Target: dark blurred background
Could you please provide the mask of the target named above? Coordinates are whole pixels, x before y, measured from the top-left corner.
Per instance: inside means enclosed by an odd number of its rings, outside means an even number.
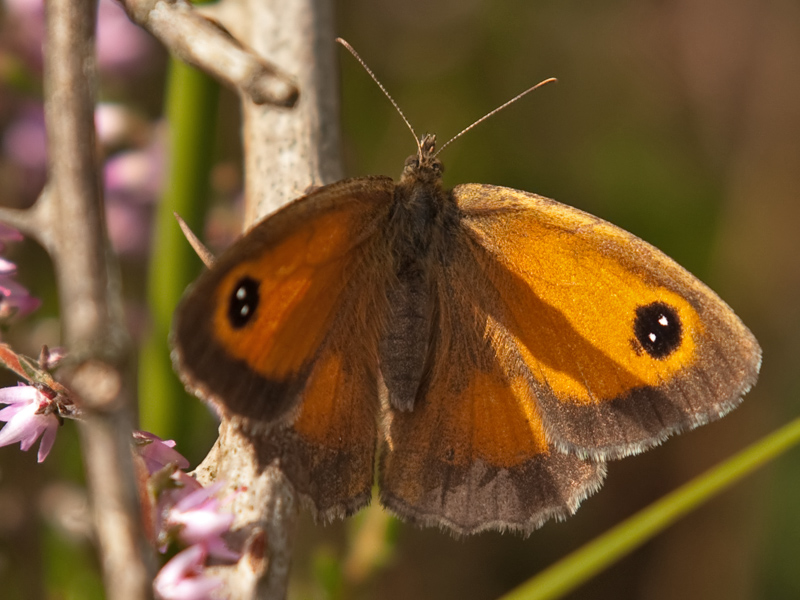
[[[605,487],[565,523],[549,523],[526,539],[490,533],[459,541],[437,531],[400,527],[394,559],[363,597],[390,598],[492,598],[799,413],[797,380],[800,352],[800,11],[799,3],[713,0],[637,2],[484,2],[476,0],[382,2],[353,0],[339,4],[339,33],[359,51],[403,109],[418,133],[435,132],[441,143],[490,110],[537,81],[553,75],[559,79],[477,127],[444,151],[445,183],[485,182],[536,192],[596,214],[652,242],[712,286],[756,333],[765,353],[760,381],[741,407],[721,421],[673,439],[653,451],[610,464]],[[796,450],[702,508],[573,594],[574,598],[656,599],[679,598],[800,598],[799,454]],[[342,105],[347,175],[378,173],[398,176],[404,157],[414,151],[414,142],[397,115],[357,64],[342,51]]]
[[[761,379],[740,408],[722,420],[671,440],[655,450],[610,464],[605,486],[565,523],[549,523],[526,539],[491,532],[458,541],[436,530],[420,530],[384,520],[375,508],[348,522],[316,527],[304,514],[296,547],[292,594],[295,598],[495,598],[646,505],[798,415],[800,320],[800,6],[796,1],[716,0],[625,2],[425,1],[345,0],[338,3],[338,30],[369,64],[420,133],[434,132],[441,144],[476,119],[542,79],[555,75],[559,82],[539,90],[464,136],[443,153],[446,185],[480,181],[539,193],[598,215],[655,244],[713,287],[753,330],[765,351]],[[572,594],[571,598],[701,599],[800,598],[800,453],[796,449],[688,517]],[[55,457],[37,466],[34,453],[0,448],[0,581],[9,581],[8,597],[90,598],[99,595],[95,559],[68,502],[81,503],[79,453],[74,436],[65,430],[56,442]],[[357,63],[340,48],[345,174],[398,176],[415,143],[397,114]],[[0,118],[5,152],[0,171],[0,200],[5,205],[25,205],[37,194],[35,169],[15,154],[11,132],[37,99],[36,61],[20,50],[26,40],[15,23],[24,0],[6,1],[0,40]],[[108,142],[109,161],[129,158],[153,178],[156,172],[165,56],[154,43],[146,41],[139,67],[102,69],[102,98],[127,106],[125,140]],[[105,172],[111,225],[142,237],[111,236],[122,257],[133,335],[147,322],[140,291],[147,262],[147,227],[158,189],[141,198],[133,176],[117,164],[129,180],[121,196],[114,194],[115,170]],[[44,300],[43,308],[3,337],[29,353],[57,338],[57,304],[46,254],[29,241],[10,249],[22,282]],[[220,106],[218,161],[211,176],[216,207],[208,234],[224,241],[237,222],[230,209],[241,185],[236,99],[224,91]],[[359,575],[354,546],[380,553],[379,566]],[[185,442],[185,453],[196,463],[214,440],[210,437]],[[368,533],[373,525],[378,534],[373,548]]]

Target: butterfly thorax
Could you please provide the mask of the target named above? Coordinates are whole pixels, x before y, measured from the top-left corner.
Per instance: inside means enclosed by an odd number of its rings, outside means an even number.
[[[448,262],[452,243],[457,229],[458,211],[451,192],[442,187],[443,165],[434,155],[435,137],[429,134],[421,141],[419,153],[407,159],[399,183],[395,186],[393,203],[388,220],[387,235],[390,244],[393,267],[387,291],[389,315],[380,343],[381,371],[389,402],[398,410],[409,410],[413,407],[426,371],[429,367],[429,357],[437,303],[432,274],[435,268]]]
[[[432,253],[441,255],[446,244],[447,232],[453,228],[457,220],[457,211],[455,203],[449,190],[445,190],[442,185],[443,164],[435,157],[435,136],[426,134],[421,141],[418,154],[410,156],[406,160],[400,180],[395,188],[394,201],[389,220],[390,235],[393,240],[394,252],[399,261],[396,266],[402,271],[406,262],[418,262],[426,259]]]

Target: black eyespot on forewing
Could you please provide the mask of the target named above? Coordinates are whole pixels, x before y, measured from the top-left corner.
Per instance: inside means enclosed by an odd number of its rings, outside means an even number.
[[[682,324],[676,309],[663,302],[656,302],[641,306],[636,308],[636,315],[634,323],[634,335],[640,346],[654,359],[665,359],[681,346],[682,338]]]
[[[259,304],[259,283],[255,280],[249,277],[243,277],[235,285],[229,298],[228,313],[228,319],[231,326],[235,329],[239,329],[243,327],[252,319],[255,314]]]

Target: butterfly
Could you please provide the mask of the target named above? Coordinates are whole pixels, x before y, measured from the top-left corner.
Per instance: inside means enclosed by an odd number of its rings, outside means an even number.
[[[407,158],[399,181],[377,176],[348,179],[315,189],[264,219],[233,245],[189,288],[175,314],[172,336],[174,365],[187,387],[250,436],[264,465],[277,459],[298,494],[322,520],[350,514],[369,503],[376,471],[381,503],[402,518],[421,525],[437,525],[459,534],[506,528],[528,533],[549,519],[572,515],[582,500],[602,486],[606,461],[647,450],[673,434],[720,418],[736,406],[757,379],[762,354],[754,335],[714,292],[659,250],[608,222],[536,194],[493,185],[467,184],[445,189],[433,135],[419,138],[417,153]]]

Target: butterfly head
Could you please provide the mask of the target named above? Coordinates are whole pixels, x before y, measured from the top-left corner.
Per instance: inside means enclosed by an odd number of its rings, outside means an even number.
[[[436,156],[435,148],[436,144],[436,139],[434,134],[426,134],[418,144],[418,154],[407,157],[400,182],[407,181],[436,183],[440,181],[444,168],[442,163]]]

